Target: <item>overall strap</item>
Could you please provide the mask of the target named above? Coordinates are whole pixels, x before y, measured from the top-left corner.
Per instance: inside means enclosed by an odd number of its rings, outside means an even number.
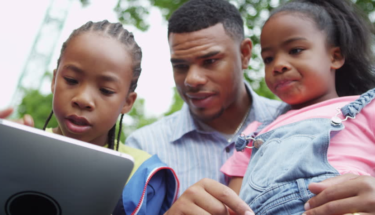
[[[342,114],[346,117],[350,117],[353,118],[368,104],[375,98],[375,88],[372,89],[364,93],[356,100],[350,103],[342,108],[341,109]]]

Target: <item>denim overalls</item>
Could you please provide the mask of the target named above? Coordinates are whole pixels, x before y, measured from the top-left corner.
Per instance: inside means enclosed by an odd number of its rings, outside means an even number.
[[[331,136],[345,128],[342,122],[349,118],[354,118],[375,96],[375,88],[361,95],[356,101],[354,101],[341,108],[341,112],[346,118],[342,120],[337,115],[330,119],[324,118],[313,118],[285,125],[257,136],[254,138],[248,136],[240,138],[236,143],[237,150],[242,150],[245,148],[244,139],[252,139],[252,155],[241,188],[240,196],[252,209],[256,215],[270,214],[274,215],[295,214],[301,215],[304,211],[304,203],[315,195],[308,190],[308,185],[313,182],[319,182],[328,178],[339,175],[338,171],[329,164],[327,157],[327,152]]]

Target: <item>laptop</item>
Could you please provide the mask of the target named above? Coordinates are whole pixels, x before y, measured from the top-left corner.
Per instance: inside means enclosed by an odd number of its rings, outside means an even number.
[[[110,215],[121,196],[124,187],[133,167],[133,158],[128,155],[98,146],[41,130],[0,119],[0,214],[11,215]]]

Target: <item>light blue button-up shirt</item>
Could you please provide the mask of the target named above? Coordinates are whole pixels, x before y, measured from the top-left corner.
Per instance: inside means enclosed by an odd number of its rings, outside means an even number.
[[[140,149],[152,154],[157,154],[161,160],[174,169],[180,181],[180,195],[190,186],[203,178],[210,178],[218,181],[224,184],[228,184],[228,179],[219,169],[232,154],[235,149],[234,142],[239,134],[245,129],[247,125],[254,121],[260,122],[264,125],[268,124],[287,109],[285,104],[277,101],[258,96],[250,87],[246,82],[248,91],[252,97],[252,104],[246,119],[242,126],[229,142],[221,133],[214,131],[202,131],[190,113],[188,106],[184,104],[181,110],[150,125],[141,128],[132,133],[126,140],[126,145]]]

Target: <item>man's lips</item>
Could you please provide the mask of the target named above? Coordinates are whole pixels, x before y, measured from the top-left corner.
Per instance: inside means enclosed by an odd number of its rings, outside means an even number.
[[[214,93],[210,93],[202,92],[200,93],[187,93],[185,94],[187,98],[191,101],[191,104],[197,108],[204,108],[209,107],[212,102],[215,95]]]
[[[83,117],[80,117],[75,115],[71,115],[67,117],[66,118],[66,123],[67,127],[71,132],[76,133],[81,133],[87,131],[89,128],[90,130],[91,125],[87,119]]]

